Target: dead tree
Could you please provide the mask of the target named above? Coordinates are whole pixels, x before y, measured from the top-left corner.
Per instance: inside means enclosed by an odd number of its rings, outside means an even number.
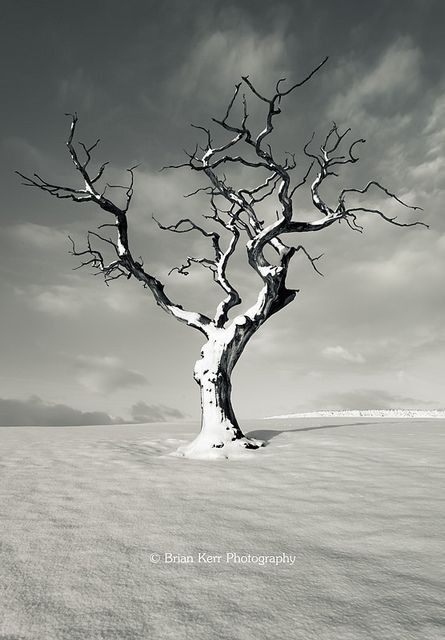
[[[185,264],[175,269],[186,276],[192,264],[198,264],[210,271],[214,281],[224,292],[213,316],[185,309],[169,297],[162,283],[143,266],[142,260],[136,260],[131,253],[127,224],[134,184],[134,167],[128,169],[130,178],[125,190],[125,205],[117,206],[102,185],[107,162],[103,164],[93,173],[90,168],[93,153],[100,140],[89,146],[76,142],[77,114],[72,115],[67,147],[73,163],[83,183],[83,187],[75,188],[52,184],[35,173],[32,178],[19,173],[25,184],[42,190],[57,198],[69,199],[77,203],[92,202],[109,215],[113,221],[99,226],[114,227],[115,238],[110,238],[89,230],[85,250],[78,250],[72,240],[71,254],[82,259],[81,266],[89,265],[103,274],[106,283],[121,277],[134,278],[143,284],[164,311],[203,334],[206,339],[194,369],[194,377],[200,388],[202,413],[201,431],[194,441],[179,451],[184,457],[227,456],[241,448],[256,449],[264,443],[245,436],[238,423],[231,402],[231,376],[233,369],[250,339],[272,315],[282,310],[294,300],[298,292],[285,284],[291,258],[300,251],[317,271],[319,256],[313,257],[299,241],[304,234],[319,232],[338,222],[345,222],[353,231],[362,232],[363,228],[359,223],[359,214],[370,213],[393,225],[407,227],[426,224],[419,222],[401,222],[377,208],[351,203],[351,194],[367,194],[372,188],[406,208],[416,210],[376,180],[371,180],[362,188],[342,188],[334,203],[328,203],[319,190],[328,178],[337,176],[342,166],[358,163],[357,148],[366,140],[356,139],[346,143],[350,129],[341,132],[334,122],[320,147],[314,150],[314,133],[303,149],[308,165],[304,175],[297,181],[290,174],[296,167],[295,155],[287,154],[284,161],[273,151],[268,138],[274,130],[276,116],[280,115],[283,99],[303,85],[326,63],[326,59],[301,81],[285,88],[285,78],[277,82],[272,97],[263,96],[247,75],[238,84],[223,116],[211,120],[227,139],[219,146],[214,143],[210,128],[196,126],[205,135],[205,146],[188,153],[186,162],[169,168],[182,167],[204,175],[208,186],[195,190],[208,194],[210,207],[203,226],[186,217],[169,226],[156,220],[161,229],[176,233],[198,233],[208,239],[212,250],[212,258],[189,256]],[[228,277],[228,266],[239,245],[245,250],[249,267],[259,276],[260,285],[256,303],[230,318],[231,311],[242,304],[240,293]],[[222,172],[225,167],[246,167],[261,177],[252,188],[236,188]],[[308,184],[316,220],[302,220],[294,215],[294,194]],[[266,108],[264,128],[256,134],[250,129],[247,98],[241,87]],[[271,221],[263,221],[258,209],[273,196],[277,211]],[[99,243],[109,244],[115,259],[106,261]],[[275,259],[268,258],[270,247],[274,251]],[[235,123],[235,106],[240,114]]]

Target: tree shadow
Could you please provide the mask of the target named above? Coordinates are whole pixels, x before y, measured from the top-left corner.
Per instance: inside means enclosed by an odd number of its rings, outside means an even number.
[[[254,430],[246,433],[246,436],[258,439],[265,441],[265,447],[275,437],[283,433],[305,432],[309,431],[329,429],[334,429],[348,427],[372,426],[377,423],[367,422],[357,422],[353,423],[331,424],[297,428],[293,429],[278,429],[274,430],[270,429],[266,429]]]

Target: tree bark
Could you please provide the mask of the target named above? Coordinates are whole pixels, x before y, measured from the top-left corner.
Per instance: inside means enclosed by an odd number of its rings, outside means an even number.
[[[246,449],[258,449],[265,442],[244,436],[233,409],[231,399],[231,375],[233,368],[240,356],[250,336],[246,331],[241,331],[238,325],[237,331],[231,331],[220,329],[202,347],[201,356],[196,362],[194,370],[194,378],[200,388],[201,406],[201,429],[196,439],[189,444],[179,449],[177,453],[185,457],[199,458],[228,457]]]

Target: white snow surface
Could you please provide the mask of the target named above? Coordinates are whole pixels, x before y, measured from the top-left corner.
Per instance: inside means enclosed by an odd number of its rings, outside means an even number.
[[[437,640],[444,637],[444,574],[443,567],[445,434],[443,421],[318,418],[283,420],[248,422],[242,425],[247,434],[269,441],[267,446],[236,460],[186,460],[169,454],[196,435],[196,423],[89,427],[13,427],[0,429],[0,639],[5,640],[219,640]],[[222,558],[212,563],[199,560],[200,552]],[[168,552],[187,559],[182,562],[165,562]],[[227,554],[234,553],[247,561],[227,561]],[[276,560],[294,557],[293,563]]]
[[[362,410],[327,410],[289,414],[267,417],[264,419],[269,420],[283,419],[302,418],[335,417],[350,418],[357,417],[380,418],[430,418],[445,419],[445,410],[426,410],[404,409],[378,409]]]

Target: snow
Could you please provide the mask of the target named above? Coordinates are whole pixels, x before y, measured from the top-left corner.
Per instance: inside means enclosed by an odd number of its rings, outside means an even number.
[[[348,418],[358,417],[377,418],[430,418],[445,419],[445,410],[425,410],[403,409],[378,410],[374,409],[370,410],[328,410],[309,412],[272,416],[264,419],[271,420],[282,419],[305,418],[333,417]]]
[[[170,455],[177,446],[193,439],[198,425],[190,423],[91,427],[14,427],[1,429],[0,488],[0,638],[31,640],[143,640],[223,639],[238,640],[438,640],[443,637],[443,571],[442,566],[444,519],[444,423],[438,420],[321,418],[282,420],[243,423],[248,434],[270,443],[238,460],[190,460]]]
[[[208,460],[235,459],[250,458],[251,449],[264,446],[265,441],[254,438],[240,438],[233,441],[228,439],[223,442],[218,436],[217,432],[214,438],[210,429],[209,432],[200,432],[196,438],[191,442],[178,447],[171,455],[193,459]],[[214,445],[215,439],[217,442],[219,438],[222,447],[218,447]]]

